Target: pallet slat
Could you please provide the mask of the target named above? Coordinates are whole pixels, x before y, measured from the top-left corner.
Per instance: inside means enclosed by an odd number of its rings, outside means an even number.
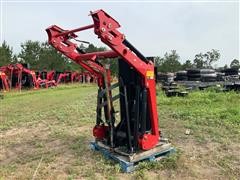
[[[158,158],[167,156],[168,155],[171,153],[175,152],[175,148],[171,147],[170,143],[164,144],[149,151],[144,151],[137,154],[133,155],[129,157],[121,155],[115,152],[111,152],[109,148],[108,147],[103,145],[103,146],[96,142],[91,142],[90,145],[92,150],[99,151],[107,158],[110,159],[112,159],[119,163],[122,170],[124,172],[128,173],[134,171],[138,164],[143,161],[156,161]],[[134,155],[135,157],[135,158],[133,157]]]

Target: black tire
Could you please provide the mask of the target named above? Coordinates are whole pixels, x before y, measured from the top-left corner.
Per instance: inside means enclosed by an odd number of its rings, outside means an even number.
[[[186,97],[188,94],[188,92],[184,91],[180,92],[179,91],[177,95],[180,97]]]
[[[177,96],[178,92],[175,90],[168,90],[166,91],[165,92],[166,96],[169,97]]]
[[[210,86],[205,85],[201,85],[200,87],[199,85],[199,90],[204,90],[208,88]]]
[[[201,69],[200,72],[201,76],[203,74],[214,74],[215,72],[215,70],[213,69]]]
[[[237,68],[227,68],[229,69],[225,69],[223,72],[225,73],[225,77],[226,76],[238,75],[239,71],[239,69]]]
[[[178,71],[177,73],[176,71],[176,76],[186,76],[187,75],[187,71]]]
[[[213,74],[201,74],[201,81],[206,82],[213,82],[217,80],[217,76],[216,73],[211,73]]]
[[[200,78],[201,76],[201,74],[192,74],[188,75],[188,78]]]
[[[176,73],[176,77],[175,80],[178,81],[186,81],[188,79],[187,76],[187,71],[179,71]]]
[[[201,76],[200,75],[200,70],[198,69],[189,69],[187,72],[187,76],[189,81],[200,81]]]
[[[188,79],[188,77],[186,76],[177,76],[175,79],[175,81],[187,81]]]
[[[188,77],[188,81],[200,81],[202,79],[199,77]]]
[[[216,73],[217,77],[217,81],[224,81],[224,78],[225,74],[223,73],[216,72],[218,73]]]
[[[200,69],[189,69],[187,72],[188,75],[193,74],[200,74]]]

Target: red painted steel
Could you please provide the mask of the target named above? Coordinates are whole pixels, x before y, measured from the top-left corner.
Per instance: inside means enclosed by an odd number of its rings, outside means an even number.
[[[18,78],[18,82],[16,87],[17,89],[21,89],[22,87],[22,83],[21,85],[22,79],[22,73],[26,73],[30,75],[32,78],[34,89],[38,89],[39,87],[39,83],[38,85],[37,80],[35,72],[24,67],[22,64],[18,63],[16,64],[8,64],[10,65],[0,67],[0,70],[7,74],[9,74],[11,77],[13,74],[16,75]]]
[[[9,86],[7,81],[7,77],[5,73],[0,71],[0,78],[2,82],[2,87],[3,91],[9,91]]]
[[[47,73],[47,80],[50,81],[54,80],[55,71],[53,70],[48,72]]]
[[[74,61],[79,64],[88,71],[98,77],[98,84],[101,88],[104,82],[103,75],[107,70],[102,66],[95,61],[99,58],[107,58],[120,57],[125,61],[132,67],[141,75],[143,80],[142,85],[147,88],[148,100],[148,105],[149,105],[152,130],[151,134],[145,134],[141,137],[139,137],[139,145],[142,149],[147,150],[155,147],[160,140],[158,122],[158,118],[156,100],[156,93],[154,75],[154,64],[150,61],[146,62],[138,56],[124,44],[125,37],[122,33],[117,30],[120,28],[120,24],[108,14],[102,10],[89,13],[92,17],[94,24],[80,28],[68,31],[62,29],[58,26],[54,25],[46,29],[48,36],[48,42],[59,51]],[[84,54],[78,51],[77,44],[70,41],[78,36],[73,33],[84,30],[90,28],[94,28],[94,32],[102,42],[109,46],[113,50],[108,51],[88,53]],[[108,72],[108,78],[110,81],[110,75]]]
[[[12,77],[14,76],[17,77],[17,83],[15,84],[15,88],[18,89],[22,89],[22,83],[23,73],[28,74],[32,77],[31,78],[33,85],[34,89],[38,89],[41,87],[39,86],[48,88],[49,87],[55,86],[57,85],[54,79],[54,77],[55,71],[53,71],[47,72],[47,76],[45,78],[47,79],[41,79],[41,73],[40,71],[37,78],[35,71],[29,69],[24,67],[22,64],[18,63],[19,64],[11,64],[4,66],[0,67],[0,71],[7,75],[8,77],[8,79],[10,87],[9,86],[5,89],[11,89],[12,87],[13,81]],[[47,71],[42,71],[45,72]],[[4,86],[6,87],[6,85]]]

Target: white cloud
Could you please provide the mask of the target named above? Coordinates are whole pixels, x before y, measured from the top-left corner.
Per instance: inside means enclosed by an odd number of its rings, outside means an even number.
[[[223,65],[235,58],[239,58],[239,7],[238,3],[5,3],[3,5],[3,35],[5,40],[18,52],[20,49],[20,43],[30,39],[33,40],[47,41],[47,36],[44,29],[53,24],[56,24],[65,28],[74,28],[93,23],[91,17],[87,16],[90,10],[103,9],[115,18],[122,25],[121,32],[127,35],[128,40],[147,56],[154,55],[163,55],[167,50],[176,49],[183,61],[190,58],[192,59],[196,53],[205,52],[213,48],[220,50],[221,55],[220,65]],[[89,31],[80,34],[80,39],[88,40],[97,45],[102,45],[96,37],[93,32]]]

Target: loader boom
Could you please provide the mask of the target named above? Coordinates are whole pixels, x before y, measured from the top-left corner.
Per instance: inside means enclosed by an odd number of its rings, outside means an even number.
[[[158,119],[156,99],[156,94],[154,72],[154,66],[153,62],[149,60],[133,46],[119,30],[120,24],[103,10],[89,12],[93,20],[93,24],[75,29],[71,30],[65,30],[55,25],[49,27],[46,30],[48,34],[48,42],[59,51],[71,59],[98,78],[98,84],[99,88],[98,95],[97,116],[96,125],[93,130],[96,140],[101,140],[112,148],[123,146],[127,146],[130,153],[137,151],[138,149],[147,150],[154,148],[159,143],[160,139],[158,123]],[[112,96],[111,90],[116,87],[111,85],[110,80],[111,80],[109,67],[103,65],[99,60],[108,58],[118,58],[119,68],[119,82],[118,82],[120,94],[119,93],[121,116],[121,122],[116,125],[114,117],[115,113],[112,101],[116,98]],[[78,47],[77,43],[72,41],[78,36],[75,33],[89,29],[93,29],[98,38],[112,50],[98,52],[86,53]],[[104,106],[105,122],[102,119],[101,110]]]

